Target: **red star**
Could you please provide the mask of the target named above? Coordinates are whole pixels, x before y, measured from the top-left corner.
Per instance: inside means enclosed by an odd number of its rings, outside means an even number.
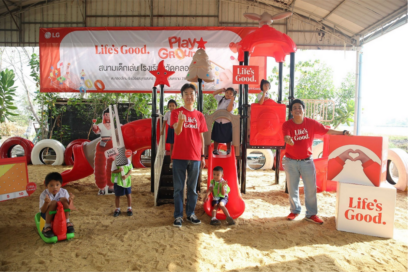
[[[205,45],[207,42],[202,39],[204,38],[202,38],[197,42],[198,44],[197,50],[198,49],[205,49]]]
[[[158,68],[158,69],[153,71],[149,71],[150,73],[156,77],[156,82],[155,80],[154,86],[161,85],[168,85],[166,86],[170,87],[168,80],[169,77],[175,73],[175,71],[169,71],[165,69],[164,64],[164,60],[163,60],[159,63]]]

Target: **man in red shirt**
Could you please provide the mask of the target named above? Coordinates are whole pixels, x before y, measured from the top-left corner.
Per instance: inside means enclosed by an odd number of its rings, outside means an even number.
[[[183,219],[183,193],[187,170],[187,198],[186,207],[187,221],[197,225],[201,223],[194,213],[197,200],[197,195],[196,188],[200,170],[205,166],[204,143],[203,133],[207,131],[207,127],[204,115],[200,112],[194,109],[194,103],[196,99],[197,93],[194,85],[186,83],[181,89],[182,98],[184,102],[184,106],[172,111],[171,116],[171,124],[174,128],[175,136],[172,155],[173,165],[173,173],[174,201],[175,209],[173,226],[181,227]]]
[[[306,212],[305,220],[322,225],[323,221],[317,216],[316,176],[316,172],[312,156],[312,147],[315,134],[347,135],[351,135],[348,130],[338,131],[326,128],[318,122],[310,118],[304,117],[304,113],[305,105],[303,101],[296,99],[291,104],[289,109],[294,117],[284,123],[282,129],[284,138],[286,143],[286,152],[282,162],[286,175],[289,193],[290,207],[291,213],[287,216],[288,220],[293,220],[301,213],[301,207],[299,199],[299,183],[301,175],[304,185],[304,189]]]

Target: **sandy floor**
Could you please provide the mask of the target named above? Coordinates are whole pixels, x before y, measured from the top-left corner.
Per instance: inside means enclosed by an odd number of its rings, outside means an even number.
[[[293,222],[288,222],[285,218],[289,211],[288,198],[283,189],[283,185],[273,185],[273,171],[248,171],[247,194],[243,195],[248,207],[236,226],[230,227],[225,224],[219,227],[209,225],[210,218],[202,211],[202,197],[197,204],[196,213],[204,223],[195,227],[186,221],[181,229],[172,226],[173,205],[153,207],[153,196],[150,192],[150,169],[138,169],[133,173],[132,200],[135,213],[133,217],[122,216],[114,218],[112,214],[114,207],[114,196],[97,196],[97,190],[92,176],[65,187],[68,191],[76,195],[75,205],[78,209],[72,212],[71,218],[75,225],[76,233],[75,239],[58,243],[53,245],[45,244],[38,235],[34,222],[34,215],[38,210],[38,198],[44,187],[41,183],[47,173],[51,171],[63,172],[66,166],[29,166],[30,181],[37,182],[38,190],[30,197],[7,201],[0,203],[0,270],[38,271],[73,270],[89,271],[94,270],[123,271],[133,270],[158,271],[162,270],[177,271],[334,271],[407,271],[408,235],[407,192],[398,192],[394,240],[336,231],[334,218],[336,197],[335,193],[318,193],[319,213],[326,223],[320,226],[302,220],[303,216]],[[125,209],[126,205],[124,197],[120,205]],[[206,184],[202,184],[203,192]]]

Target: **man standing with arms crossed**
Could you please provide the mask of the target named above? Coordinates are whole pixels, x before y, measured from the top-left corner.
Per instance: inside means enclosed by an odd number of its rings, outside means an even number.
[[[304,185],[304,189],[306,212],[305,220],[318,224],[323,224],[323,220],[317,216],[316,175],[315,167],[312,156],[312,147],[315,134],[346,135],[351,135],[348,130],[338,131],[326,128],[320,123],[310,118],[304,117],[304,112],[305,106],[304,102],[299,99],[294,99],[289,108],[294,118],[287,121],[283,124],[282,130],[285,141],[287,143],[285,156],[282,161],[283,166],[285,170],[287,180],[287,184],[289,192],[290,208],[290,213],[286,219],[293,220],[301,213],[301,207],[299,199],[299,183],[301,175]]]
[[[203,114],[193,108],[197,96],[197,92],[193,84],[185,83],[181,89],[182,98],[184,102],[184,106],[172,111],[171,116],[171,124],[174,128],[175,134],[172,157],[173,161],[173,173],[174,201],[175,209],[173,226],[178,227],[182,227],[183,217],[183,194],[186,175],[187,170],[187,198],[186,207],[187,221],[197,225],[201,223],[194,213],[195,208],[198,196],[196,190],[199,173],[205,165],[204,144],[204,140],[203,133],[207,131],[207,125]]]

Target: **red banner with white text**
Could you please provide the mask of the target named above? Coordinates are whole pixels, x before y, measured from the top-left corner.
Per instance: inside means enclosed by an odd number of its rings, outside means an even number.
[[[213,83],[204,83],[204,92],[212,92],[217,89],[231,87],[238,89],[238,85],[233,85],[232,71],[233,65],[239,65],[236,44],[245,36],[257,28],[247,27],[112,27],[100,28],[40,28],[40,92],[151,92],[155,79],[148,71],[157,69],[158,62],[163,60],[167,70],[176,71],[169,79],[170,87],[165,87],[165,93],[174,93],[179,92],[181,86],[187,82],[185,78],[193,56],[197,48],[197,43],[201,38],[206,41],[205,49],[214,72],[215,79]],[[249,65],[259,66],[259,79],[266,78],[266,57],[251,57]],[[250,92],[259,92],[259,85],[249,85]]]

